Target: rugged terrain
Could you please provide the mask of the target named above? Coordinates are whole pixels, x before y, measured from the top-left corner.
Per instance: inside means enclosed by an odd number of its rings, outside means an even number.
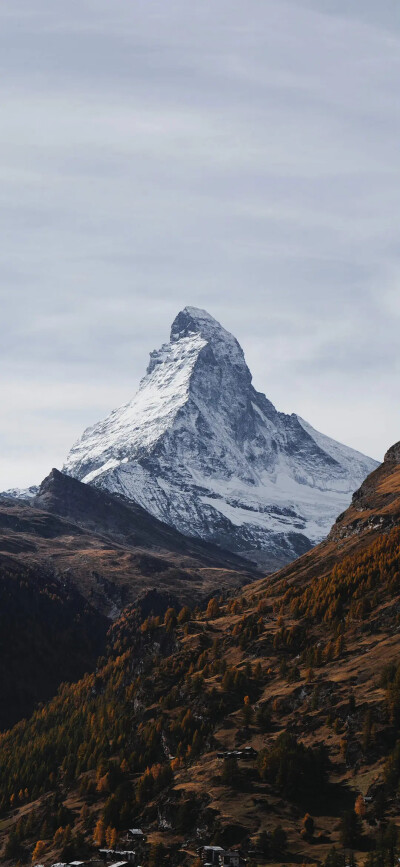
[[[368,865],[394,865],[396,857],[396,824],[400,819],[400,666],[400,445],[389,450],[384,463],[361,486],[348,510],[337,520],[327,540],[281,571],[253,583],[240,592],[210,600],[203,613],[185,608],[178,615],[169,607],[163,618],[145,617],[134,605],[126,610],[109,631],[107,653],[94,672],[75,684],[62,687],[57,697],[34,715],[1,737],[0,744],[3,857],[29,857],[36,840],[43,839],[43,862],[90,853],[93,843],[123,841],[128,826],[143,826],[153,847],[152,863],[194,861],[199,844],[239,845],[251,860],[261,862],[342,864],[341,853]],[[246,758],[241,752],[247,745],[257,753]]]
[[[53,470],[29,502],[0,498],[0,662],[2,673],[2,701],[0,707],[0,729],[32,712],[36,703],[53,695],[61,681],[78,679],[84,672],[93,669],[97,656],[105,650],[107,629],[127,605],[135,603],[143,613],[163,613],[169,604],[200,603],[211,593],[247,583],[254,575],[249,564],[236,556],[198,540],[191,540],[146,513],[140,506],[120,500],[110,494],[92,488]]]
[[[64,467],[65,472],[89,484],[120,494],[140,504],[150,513],[189,536],[196,536],[256,559],[269,571],[294,559],[325,537],[337,514],[349,504],[352,493],[377,464],[371,459],[319,433],[297,415],[280,413],[264,395],[256,391],[241,348],[236,339],[205,311],[188,307],[179,313],[172,325],[170,342],[151,354],[149,366],[136,395],[131,401],[85,432],[71,450]]]
[[[28,502],[0,499],[0,551],[22,564],[46,569],[61,581],[68,580],[97,610],[114,620],[126,605],[136,602],[146,591],[156,586],[158,591],[174,596],[182,603],[199,601],[212,591],[243,585],[254,575],[248,562],[231,553],[196,539],[190,539],[154,518],[138,505],[120,499],[108,493],[91,488],[53,469],[40,487],[37,496]]]

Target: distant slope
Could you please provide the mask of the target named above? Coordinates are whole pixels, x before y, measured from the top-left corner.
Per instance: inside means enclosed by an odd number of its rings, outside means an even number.
[[[5,499],[18,499],[24,501],[31,501],[35,497],[39,490],[39,486],[35,485],[27,488],[14,488],[10,489],[0,492],[0,498]]]
[[[235,338],[205,311],[187,307],[178,314],[171,327],[170,342],[151,354],[147,372],[132,400],[86,431],[72,448],[65,463],[64,471],[88,484],[122,495],[139,503],[149,512],[181,532],[210,541],[230,550],[245,554],[270,571],[292,560],[325,537],[337,515],[348,505],[352,493],[377,464],[371,459],[321,434],[297,416],[280,413],[266,397],[254,389],[241,347]]]
[[[54,468],[40,486],[37,494],[31,502],[33,506],[64,518],[92,533],[100,535],[131,548],[142,548],[178,556],[183,555],[215,568],[236,569],[249,569],[249,563],[243,558],[197,538],[187,537],[156,518],[135,502],[109,492],[88,486]]]
[[[254,574],[245,560],[199,540],[191,540],[146,513],[140,506],[123,501],[105,492],[97,491],[54,470],[40,486],[38,496],[28,504],[15,500],[0,500],[0,551],[25,565],[43,567],[61,581],[66,577],[98,611],[113,619],[125,608],[154,587],[167,595],[172,594],[183,602],[200,600],[215,589],[238,587],[249,581]]]

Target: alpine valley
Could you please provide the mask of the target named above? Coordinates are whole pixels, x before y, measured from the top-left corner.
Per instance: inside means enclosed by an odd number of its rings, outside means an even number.
[[[297,415],[278,412],[270,401],[252,387],[252,378],[237,340],[205,311],[186,306],[176,317],[171,327],[170,342],[151,354],[147,371],[134,398],[103,421],[88,429],[70,451],[63,471],[84,482],[120,495],[139,504],[151,514],[185,534],[208,540],[260,563],[267,570],[275,569],[303,553],[325,537],[337,515],[347,507],[353,492],[376,466],[376,462],[318,432]]]
[[[63,472],[55,469],[36,487],[0,495],[0,863],[12,867],[23,864],[158,867],[240,867],[272,864],[335,867],[394,867],[399,861],[400,773],[400,443],[390,447],[381,465],[318,432],[298,416],[279,413],[265,396],[254,390],[240,345],[207,312],[188,307],[175,317],[169,343],[151,354],[149,368],[133,400],[84,433],[67,458]]]
[[[223,864],[314,864],[335,867],[358,864],[373,867],[394,867],[398,858],[400,758],[400,446],[390,448],[383,464],[364,481],[349,507],[336,521],[326,540],[283,569],[237,590],[220,592],[202,606],[169,607],[159,616],[131,603],[113,622],[98,663],[77,681],[61,685],[56,695],[0,737],[0,828],[1,864],[14,865],[40,860],[43,865],[79,863],[101,865],[105,861],[192,867],[211,857]],[[26,556],[42,521],[41,537],[63,538],[62,526],[56,526],[49,513],[16,504],[10,542],[24,544]],[[27,594],[35,583],[35,574],[7,574],[6,601],[14,580]],[[42,490],[43,503],[56,500],[65,480],[51,477]],[[56,613],[63,601],[57,582],[42,591]],[[83,509],[85,486],[71,479],[70,497]],[[77,651],[76,596],[70,591],[66,612],[74,626]],[[88,628],[94,609],[82,610],[82,629]],[[56,621],[50,638],[56,647],[57,631],[64,628],[65,619]],[[78,537],[78,525],[67,525],[64,534]],[[117,504],[112,501],[109,534],[116,516]],[[16,620],[10,643],[20,636]],[[87,500],[90,522],[96,512]],[[21,628],[30,630],[27,616]]]

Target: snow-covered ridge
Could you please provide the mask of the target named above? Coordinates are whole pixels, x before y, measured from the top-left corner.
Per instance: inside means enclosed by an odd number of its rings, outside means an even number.
[[[375,466],[376,462],[318,432],[298,416],[279,413],[265,396],[255,391],[242,349],[236,339],[205,311],[186,306],[172,323],[170,342],[151,354],[147,372],[132,400],[86,431],[68,455],[64,471],[88,483],[95,484],[137,501],[153,514],[187,534],[209,539],[233,550],[248,551],[272,565],[279,565],[300,553],[325,536],[336,517],[350,502],[352,493]]]
[[[26,501],[30,501],[38,494],[39,486],[35,485],[27,488],[16,488],[8,489],[0,493],[0,497],[12,499],[18,499]]]
[[[128,444],[131,451],[149,448],[155,444],[174,421],[179,410],[184,404],[187,398],[191,373],[201,348],[206,345],[206,341],[197,333],[164,346],[152,355],[147,374],[141,382],[137,393],[132,400],[122,407],[112,412],[105,421],[86,430],[81,439],[71,450],[65,465],[66,472],[80,464],[97,463],[96,469],[83,476],[83,482],[91,482],[99,473],[117,466],[121,460],[127,460],[127,456],[121,455]]]

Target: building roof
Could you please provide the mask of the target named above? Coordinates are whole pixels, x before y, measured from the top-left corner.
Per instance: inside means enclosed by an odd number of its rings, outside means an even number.
[[[219,852],[225,851],[222,846],[208,845],[207,845],[202,847],[204,850],[221,851]]]

